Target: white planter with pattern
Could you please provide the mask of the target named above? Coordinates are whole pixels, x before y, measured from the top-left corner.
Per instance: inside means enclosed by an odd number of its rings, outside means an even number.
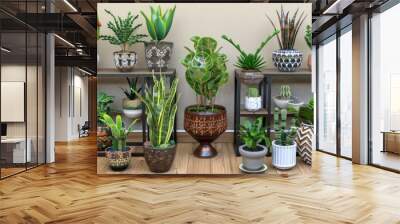
[[[285,170],[290,169],[296,166],[296,142],[292,145],[288,146],[283,146],[275,144],[276,141],[272,141],[272,162],[273,166],[279,169]]]
[[[261,109],[262,107],[262,100],[261,96],[257,97],[250,97],[246,96],[245,99],[245,105],[244,105],[246,110],[251,111],[257,111]]]

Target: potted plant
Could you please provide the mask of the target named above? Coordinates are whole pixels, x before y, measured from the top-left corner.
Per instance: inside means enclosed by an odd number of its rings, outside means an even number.
[[[130,71],[132,70],[137,62],[137,56],[136,52],[128,50],[131,46],[137,43],[143,42],[142,39],[148,35],[138,34],[136,32],[138,28],[142,26],[142,24],[135,25],[135,22],[139,15],[134,16],[130,11],[126,18],[116,17],[108,10],[104,11],[111,16],[114,20],[107,22],[107,27],[112,31],[114,35],[100,35],[99,39],[109,41],[109,43],[113,45],[117,45],[121,46],[121,50],[114,53],[114,63],[117,69],[123,72]]]
[[[293,125],[287,130],[287,109],[281,109],[275,108],[273,116],[274,118],[275,140],[272,143],[272,162],[273,166],[279,169],[289,169],[293,168],[296,164],[296,143],[294,140],[296,136],[297,128]]]
[[[251,171],[256,171],[265,170],[266,167],[265,162],[265,157],[271,144],[270,139],[266,137],[265,128],[262,124],[262,118],[260,117],[253,122],[246,120],[243,125],[241,125],[240,131],[240,135],[241,141],[245,144],[240,146],[239,147],[239,151],[242,157],[242,163],[244,170]],[[266,144],[266,146],[259,144],[264,141]]]
[[[303,58],[303,54],[299,51],[294,48],[296,39],[298,32],[306,17],[303,11],[298,17],[299,10],[297,9],[293,16],[290,16],[290,12],[285,12],[281,6],[281,10],[280,14],[277,10],[277,15],[281,32],[280,31],[280,36],[281,37],[277,36],[280,48],[279,50],[273,51],[272,56],[273,63],[277,67],[279,71],[286,72],[292,72],[297,70],[301,66]],[[276,29],[275,25],[269,16],[267,16],[273,27]]]
[[[170,168],[175,158],[176,144],[171,138],[173,132],[178,100],[175,99],[178,83],[178,79],[173,80],[170,88],[166,88],[167,82],[164,77],[160,74],[160,78],[153,77],[153,87],[151,88],[146,87],[145,92],[143,96],[137,93],[137,95],[146,106],[147,124],[149,128],[149,142],[144,142],[144,154],[145,160],[151,171],[158,173],[167,172]]]
[[[280,95],[273,97],[274,102],[276,106],[282,109],[287,109],[288,107],[289,102],[291,102],[292,98],[292,96],[291,89],[289,85],[281,85],[280,88]]]
[[[103,92],[100,92],[97,96],[97,145],[100,150],[103,150],[108,147],[111,146],[111,140],[109,137],[111,133],[109,128],[102,122],[102,118],[104,114],[109,114],[111,109],[110,110],[110,106],[113,102],[114,97],[107,94]]]
[[[308,25],[306,27],[304,39],[305,39],[306,43],[310,50],[312,50],[312,32],[311,27],[312,26]],[[307,65],[308,65],[308,69],[311,70],[312,68],[312,56],[311,52],[308,56]]]
[[[311,98],[307,105],[300,107],[297,114],[297,118],[299,126],[295,140],[297,145],[297,149],[299,154],[302,159],[306,164],[311,165],[312,161],[312,141],[314,133],[314,100]]]
[[[227,127],[227,120],[225,107],[215,104],[215,98],[221,86],[227,82],[229,76],[226,65],[227,59],[226,55],[220,52],[220,50],[217,46],[217,41],[210,37],[200,37],[196,36],[191,39],[194,45],[194,49],[192,50],[186,47],[189,53],[182,62],[186,69],[186,79],[191,88],[195,91],[197,98],[197,104],[186,107],[184,115],[184,129],[201,144],[194,150],[194,155],[200,158],[210,158],[217,155],[217,151],[210,143],[223,133]]]
[[[247,96],[245,98],[245,109],[249,111],[257,111],[261,109],[262,107],[262,101],[261,97],[259,93],[259,89],[256,87],[249,87],[247,92]]]
[[[123,113],[126,117],[131,118],[135,118],[139,117],[142,113],[142,108],[140,99],[138,98],[136,93],[139,93],[141,90],[141,88],[137,88],[137,78],[133,78],[131,79],[127,77],[127,81],[129,86],[129,89],[127,89],[121,88],[123,92],[126,96],[126,98],[124,98],[122,103],[123,107]]]
[[[241,49],[240,45],[235,43],[233,40],[225,35],[222,36],[222,38],[231,44],[240,54],[237,59],[235,66],[240,69],[242,69],[242,74],[241,72],[240,78],[244,84],[257,85],[264,78],[260,71],[264,67],[266,62],[261,54],[261,51],[273,37],[279,33],[279,30],[275,30],[272,34],[265,39],[256,50],[254,53],[247,53]]]
[[[112,146],[106,149],[106,158],[108,159],[108,163],[111,169],[115,171],[119,171],[124,170],[129,166],[131,159],[131,152],[130,148],[126,146],[126,140],[128,133],[132,131],[132,127],[137,120],[134,120],[128,127],[124,127],[121,116],[119,115],[116,116],[115,121],[109,115],[105,113],[102,117],[101,121],[109,127],[112,133],[111,137],[112,141]]]
[[[141,13],[146,21],[147,29],[152,41],[148,42],[145,42],[145,56],[147,65],[149,69],[163,69],[167,68],[170,57],[172,53],[173,43],[163,41],[166,37],[170,30],[172,25],[175,12],[176,6],[163,12],[160,6],[154,8],[150,5],[150,14],[148,17],[142,10]]]

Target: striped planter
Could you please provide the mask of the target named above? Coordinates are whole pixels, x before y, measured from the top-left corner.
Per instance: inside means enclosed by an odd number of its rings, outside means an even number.
[[[275,144],[276,141],[272,141],[272,165],[278,169],[280,169],[285,170],[290,169],[296,166],[296,142],[292,145],[288,146],[283,146]]]

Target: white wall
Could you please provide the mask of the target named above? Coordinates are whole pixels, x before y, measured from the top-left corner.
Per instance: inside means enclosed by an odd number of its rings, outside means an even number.
[[[177,69],[177,76],[180,80],[178,92],[182,94],[178,111],[178,129],[183,129],[183,115],[185,107],[195,103],[195,97],[194,93],[184,78],[185,70],[180,62],[187,54],[185,46],[192,48],[191,37],[197,35],[214,37],[218,42],[218,46],[222,46],[222,52],[228,56],[228,68],[230,76],[229,82],[222,87],[216,99],[216,103],[224,105],[227,109],[228,115],[228,129],[233,129],[234,83],[234,64],[239,53],[228,43],[220,37],[225,34],[237,41],[244,50],[253,51],[259,46],[260,42],[273,32],[273,28],[266,17],[266,13],[278,24],[275,11],[280,9],[282,5],[286,11],[290,10],[293,14],[297,8],[305,12],[307,18],[301,28],[297,37],[295,48],[303,52],[305,61],[302,66],[307,67],[307,57],[311,52],[304,40],[304,34],[305,26],[311,24],[311,4],[307,3],[303,4],[239,3],[216,3],[210,4],[194,3],[188,4],[179,3],[175,4],[161,4],[164,9],[176,5],[177,7],[173,25],[166,41],[174,42],[174,50],[169,66]],[[148,13],[150,4],[146,3],[123,4],[119,3],[98,3],[98,17],[102,25],[100,34],[110,34],[111,32],[107,27],[107,22],[111,19],[109,15],[105,14],[104,9],[108,9],[116,15],[125,17],[130,10],[136,15],[142,10]],[[112,52],[120,50],[118,46],[111,45],[106,41],[99,40],[97,50],[100,57],[97,68],[114,68],[112,56]],[[299,84],[293,83],[291,85],[295,94],[305,101],[312,96],[311,91],[311,84]],[[272,51],[279,48],[275,37],[264,49],[262,53],[267,62],[266,68],[273,68],[271,59]],[[98,78],[98,92],[107,89],[115,89],[119,91],[119,87],[122,83],[118,81],[102,80]],[[131,48],[139,54],[139,61],[137,67],[145,67],[144,58],[144,48],[142,43]],[[143,24],[138,33],[147,33],[144,18],[140,15],[138,21]],[[117,91],[115,101],[119,103],[122,99],[122,94]],[[272,93],[277,95],[279,86],[275,86]]]

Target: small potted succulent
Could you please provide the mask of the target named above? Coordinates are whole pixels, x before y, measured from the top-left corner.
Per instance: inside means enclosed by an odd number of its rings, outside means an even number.
[[[240,136],[241,140],[244,144],[239,147],[239,151],[242,157],[242,163],[244,170],[251,171],[258,171],[264,169],[265,165],[265,157],[271,144],[270,139],[266,137],[265,128],[262,124],[263,122],[261,116],[253,122],[246,120],[242,126],[241,124],[240,132]],[[264,142],[265,146],[260,143]]]
[[[312,26],[308,25],[306,27],[304,39],[305,39],[306,43],[310,50],[312,50],[312,34],[311,27]],[[312,68],[312,56],[311,52],[308,56],[307,65],[308,65],[308,69],[311,70]]]
[[[99,150],[103,150],[108,147],[111,146],[111,140],[109,137],[111,134],[110,129],[102,122],[102,118],[104,114],[109,114],[111,110],[110,105],[113,103],[114,97],[107,94],[103,92],[100,92],[97,96],[97,146]]]
[[[152,41],[149,42],[145,42],[145,56],[147,65],[149,69],[155,70],[160,70],[168,68],[168,63],[172,53],[173,43],[163,41],[166,37],[170,30],[172,25],[175,12],[176,6],[163,12],[160,6],[154,8],[150,5],[150,14],[148,17],[142,10],[141,13],[146,21],[147,29]]]
[[[290,102],[293,100],[290,86],[288,85],[281,85],[280,88],[280,95],[278,96],[273,97],[274,102],[276,106],[282,109],[287,109],[288,107],[289,102]]]
[[[215,104],[215,99],[220,87],[227,82],[229,76],[226,65],[227,60],[227,56],[220,52],[220,48],[217,48],[217,41],[210,37],[200,37],[196,36],[191,39],[194,45],[194,50],[187,48],[189,53],[182,62],[186,69],[185,76],[188,83],[195,92],[197,97],[197,104],[186,107],[184,115],[184,130],[201,144],[194,150],[194,155],[200,158],[210,158],[217,155],[217,151],[210,143],[221,135],[227,129],[227,119],[225,107]]]
[[[143,25],[141,24],[135,24],[135,22],[138,18],[138,15],[134,16],[130,11],[126,18],[116,17],[108,10],[104,11],[114,19],[107,23],[107,27],[112,31],[114,35],[100,35],[98,39],[109,41],[109,43],[113,45],[117,45],[121,46],[121,50],[114,53],[114,63],[117,69],[123,72],[130,71],[132,70],[137,62],[137,56],[136,52],[129,50],[131,46],[137,43],[143,42],[142,39],[148,35],[141,34],[137,34],[137,29]]]
[[[260,71],[264,67],[266,62],[261,54],[262,49],[264,48],[271,39],[279,33],[279,30],[275,30],[272,34],[265,39],[256,50],[254,53],[247,53],[241,48],[239,44],[237,44],[230,38],[225,35],[222,36],[222,38],[232,45],[240,54],[237,58],[237,61],[235,65],[237,68],[242,69],[242,74],[241,72],[240,78],[243,83],[251,85],[257,85],[264,78]]]
[[[312,99],[305,105],[300,107],[297,114],[297,119],[299,127],[297,131],[296,139],[295,139],[297,146],[297,150],[299,154],[302,159],[306,164],[311,165],[312,161],[312,141],[314,133],[314,100]]]
[[[137,93],[138,96],[146,107],[147,123],[149,130],[149,141],[144,143],[144,158],[149,168],[152,172],[159,173],[166,172],[170,169],[175,157],[176,147],[176,143],[170,138],[173,132],[176,112],[177,112],[177,103],[179,99],[175,101],[175,97],[177,93],[178,79],[173,80],[170,88],[167,88],[168,83],[161,73],[159,78],[156,78],[153,74],[153,82],[154,84],[152,88],[146,87],[143,97]]]
[[[273,63],[277,67],[279,71],[286,72],[291,72],[295,71],[300,68],[303,60],[303,54],[299,51],[294,48],[296,39],[298,32],[306,17],[303,11],[299,16],[299,10],[297,9],[293,16],[290,16],[290,12],[285,12],[281,6],[281,10],[280,14],[277,10],[277,15],[281,32],[280,31],[280,36],[281,37],[277,36],[280,48],[279,50],[273,51],[272,56]],[[276,27],[271,18],[267,16],[273,27],[276,29]]]
[[[262,107],[262,101],[261,97],[259,93],[259,89],[256,87],[249,87],[247,92],[247,96],[245,98],[245,109],[249,111],[257,111],[261,109]]]
[[[131,118],[135,118],[139,117],[142,113],[142,107],[141,102],[136,93],[140,93],[141,89],[142,88],[137,88],[137,78],[133,78],[131,79],[127,77],[127,81],[129,86],[129,89],[127,89],[121,88],[123,92],[126,96],[127,97],[123,99],[122,105],[123,109],[123,113],[126,117]]]
[[[137,120],[134,120],[128,127],[124,127],[121,116],[119,115],[116,116],[115,121],[107,114],[103,114],[101,121],[109,127],[112,133],[111,137],[112,141],[112,146],[106,149],[106,157],[108,161],[110,168],[115,171],[120,171],[124,170],[129,166],[131,159],[131,152],[130,148],[126,144],[126,140],[128,133],[132,131],[133,126]]]
[[[297,131],[297,126],[296,128],[294,124],[296,120],[292,119],[292,123],[293,123],[289,129],[287,129],[287,109],[281,109],[275,108],[273,116],[274,120],[275,139],[272,143],[272,162],[273,166],[279,169],[283,169],[284,170],[293,168],[296,164],[296,144],[295,139]]]

